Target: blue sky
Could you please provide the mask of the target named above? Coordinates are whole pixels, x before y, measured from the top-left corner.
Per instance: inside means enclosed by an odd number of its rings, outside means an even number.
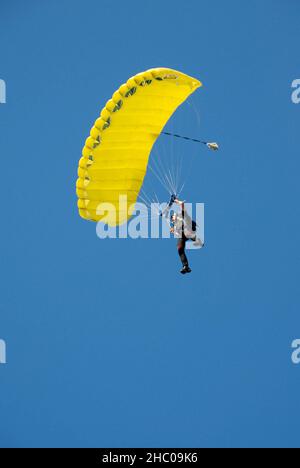
[[[7,343],[7,365],[0,365],[0,447],[196,447],[299,446],[299,401],[300,367],[291,363],[291,341],[300,337],[299,300],[299,135],[300,107],[291,102],[291,82],[300,76],[298,47],[300,6],[298,1],[254,0],[250,2],[211,0],[122,2],[54,0],[48,2],[12,0],[0,3],[0,77],[7,83],[7,103],[0,106],[0,143],[2,174],[0,337]],[[193,273],[182,278],[174,240],[100,240],[95,233],[95,224],[83,221],[77,214],[75,187],[78,161],[84,141],[101,108],[119,85],[137,72],[156,66],[172,67],[199,78],[205,84],[193,97],[202,121],[198,136],[219,141],[221,152],[213,155],[185,144],[186,159],[192,151],[200,152],[184,194],[188,200],[205,202],[205,249],[189,253]],[[178,111],[182,133],[196,135],[195,117],[185,118],[184,109]]]

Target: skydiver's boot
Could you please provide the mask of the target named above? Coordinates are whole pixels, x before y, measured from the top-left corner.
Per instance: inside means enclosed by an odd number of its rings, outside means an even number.
[[[182,269],[179,271],[183,274],[190,273],[192,271],[188,265],[184,265]]]

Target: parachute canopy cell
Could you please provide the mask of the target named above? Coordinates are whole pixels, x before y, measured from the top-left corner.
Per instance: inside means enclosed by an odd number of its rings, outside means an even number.
[[[168,120],[181,103],[202,84],[198,80],[180,72],[167,68],[155,68],[136,75],[131,78],[116,91],[101,112],[99,117],[95,122],[85,143],[79,164],[76,188],[80,216],[86,219],[94,221],[105,221],[108,225],[113,226],[126,222],[130,217],[129,207],[136,203],[147,169],[149,155],[154,144]],[[104,212],[106,204],[114,205],[115,213]],[[120,196],[127,196],[127,205],[120,204]]]

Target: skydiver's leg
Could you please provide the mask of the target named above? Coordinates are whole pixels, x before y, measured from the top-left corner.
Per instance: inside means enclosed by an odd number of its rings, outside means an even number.
[[[178,253],[180,257],[183,267],[189,268],[187,257],[185,253],[185,246],[186,242],[185,238],[179,238],[177,244]]]

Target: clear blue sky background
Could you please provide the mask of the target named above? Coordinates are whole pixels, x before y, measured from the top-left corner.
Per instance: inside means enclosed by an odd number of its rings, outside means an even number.
[[[151,1],[55,0],[46,2],[14,0],[0,2],[0,77],[7,82],[7,105],[0,105],[0,132],[2,213],[0,234],[1,256],[0,337],[7,342],[7,364],[0,366],[0,446],[41,446],[128,447],[299,446],[299,405],[300,367],[291,363],[291,341],[300,337],[299,300],[299,197],[299,135],[300,107],[291,102],[291,81],[300,77],[299,57],[300,5],[297,0],[253,0],[247,3],[236,0],[155,0]],[[201,116],[201,136],[219,141],[222,148],[218,154],[202,153],[202,147],[185,194],[192,201],[205,202],[206,248],[189,254],[194,272],[182,278],[174,240],[100,240],[95,233],[95,225],[78,217],[75,190],[78,160],[88,131],[103,105],[119,85],[135,73],[156,66],[169,66],[200,78],[205,85],[194,98]],[[181,132],[195,135],[191,122],[184,119]]]

